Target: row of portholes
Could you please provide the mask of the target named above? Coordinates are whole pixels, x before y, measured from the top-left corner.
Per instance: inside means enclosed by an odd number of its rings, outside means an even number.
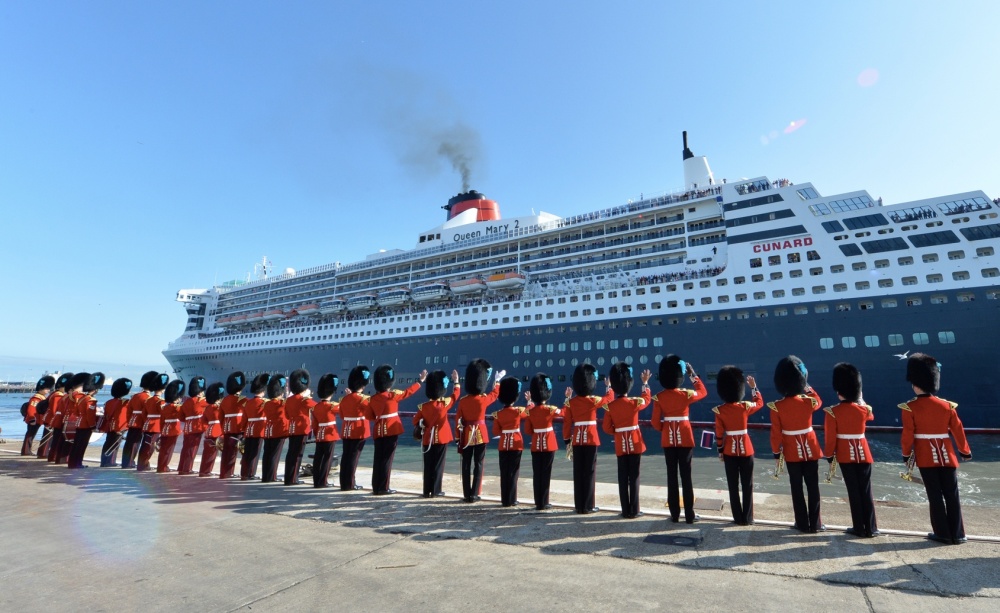
[[[595,361],[588,358],[581,360],[577,358],[573,358],[569,360],[562,358],[555,360],[550,358],[546,360],[539,359],[531,360],[513,360],[512,364],[512,368],[517,368],[521,367],[526,368],[532,367],[541,368],[542,366],[551,367],[555,366],[564,367],[568,364],[573,367],[575,367],[580,364],[594,364],[598,366],[611,365],[623,361],[630,364],[634,364],[632,356],[626,356],[621,361],[618,356],[612,356],[608,361],[603,357],[598,357]],[[641,355],[638,360],[638,364],[645,365],[650,363],[650,357],[647,355]],[[652,359],[653,365],[657,364],[662,360],[663,356],[657,353]]]

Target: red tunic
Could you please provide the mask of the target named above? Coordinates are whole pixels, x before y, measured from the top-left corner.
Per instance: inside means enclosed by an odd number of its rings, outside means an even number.
[[[265,425],[265,417],[263,411],[263,407],[266,401],[262,396],[257,396],[249,398],[243,408],[243,414],[244,434],[246,437],[257,438],[263,437]]]
[[[285,412],[285,399],[281,398],[267,400],[263,407],[263,412],[265,419],[265,425],[263,438],[268,439],[284,438],[288,436],[288,421]]]
[[[757,391],[752,397],[754,402],[741,401],[734,403],[726,403],[713,408],[712,411],[715,415],[716,444],[720,453],[728,456],[741,457],[751,457],[755,453],[748,431],[748,417],[763,408],[764,402],[762,395]]]
[[[639,412],[650,404],[651,400],[650,389],[645,387],[640,398],[622,396],[608,404],[603,421],[603,430],[614,437],[616,456],[635,455],[641,455],[646,449],[639,425]]]
[[[54,428],[61,426],[53,426],[52,424],[59,409],[58,408],[61,403],[62,399],[65,395],[65,393],[61,391],[57,391],[49,396],[49,408],[42,419],[42,424],[47,427]]]
[[[161,409],[161,434],[164,436],[179,436],[182,432],[182,424],[181,403],[180,401],[173,403],[168,403],[164,402]]]
[[[918,468],[946,467],[958,468],[958,461],[952,441],[952,436],[960,454],[971,455],[971,450],[966,438],[963,426],[957,414],[957,404],[932,395],[921,395],[905,403],[898,405],[902,410],[903,431],[901,440],[903,456],[909,456],[915,447],[916,453],[916,464]]]
[[[29,400],[27,410],[23,420],[26,424],[33,425],[35,424],[37,417],[37,405],[46,397],[39,393],[35,393]]]
[[[143,431],[157,433],[161,432],[161,410],[164,400],[157,395],[152,395],[146,401],[143,406],[143,421],[144,419]]]
[[[366,415],[370,398],[358,392],[350,392],[340,401],[340,409],[342,421],[341,435],[343,439],[350,439],[354,440],[365,439],[370,436],[369,424]]]
[[[84,400],[92,398],[87,394],[85,394],[81,391],[74,391],[64,399],[62,406],[63,410],[64,430],[68,434],[76,429],[80,427],[81,411],[89,404]]]
[[[661,431],[661,447],[695,447],[693,431],[689,422],[690,405],[706,397],[707,391],[701,379],[697,377],[693,381],[694,390],[682,388],[663,390],[653,398],[653,410],[651,420],[652,425],[656,430]]]
[[[806,394],[785,398],[767,404],[771,411],[771,443],[773,454],[784,452],[785,462],[817,461],[823,454],[816,435],[812,428],[813,413],[821,408],[822,401],[814,389],[810,389]]]
[[[836,459],[840,464],[853,463],[873,463],[871,452],[865,436],[866,422],[874,419],[871,406],[847,402],[842,403],[825,409],[824,433],[825,437],[825,456],[830,457],[836,454]]]
[[[489,432],[486,427],[485,417],[487,407],[497,400],[499,393],[499,382],[497,382],[490,393],[464,396],[459,400],[456,411],[456,423],[461,447],[483,444],[489,440]]]
[[[530,451],[535,452],[549,452],[558,450],[558,442],[554,430],[553,423],[555,418],[563,414],[563,408],[550,405],[535,405],[529,404],[524,415],[525,433],[531,437]]]
[[[203,397],[197,398],[188,398],[181,407],[180,412],[183,433],[188,434],[200,434],[206,431],[206,424],[202,418],[208,401]]]
[[[493,435],[499,436],[498,447],[498,451],[518,451],[523,450],[523,440],[520,427],[525,408],[511,406],[503,408],[496,413],[492,428]]]
[[[222,435],[221,420],[221,408],[219,403],[213,404],[206,404],[202,415],[202,421],[204,425],[204,430],[206,438],[217,438]]]
[[[311,431],[311,425],[310,412],[316,404],[310,397],[302,394],[297,394],[288,398],[285,403],[285,414],[288,421],[288,435],[308,435]]]
[[[413,418],[413,424],[417,425],[423,419],[423,426],[422,445],[427,447],[433,444],[446,444],[454,440],[453,434],[447,414],[450,409],[457,404],[460,393],[460,386],[454,385],[451,397],[426,402],[419,405],[416,413]]]
[[[92,429],[96,427],[98,418],[97,413],[97,402],[95,398],[88,394],[83,394],[76,400],[76,408],[75,412],[78,423],[77,427],[81,429]]]
[[[340,440],[340,436],[337,429],[336,416],[340,410],[338,404],[330,401],[322,401],[314,405],[312,412],[312,428],[315,433],[315,438],[317,442],[334,442]]]
[[[144,407],[146,402],[150,397],[149,391],[141,391],[131,397],[128,402],[126,410],[129,428],[134,428],[143,429],[145,418],[144,415]]]
[[[120,432],[126,428],[128,418],[126,401],[120,398],[112,398],[105,403],[104,408],[104,416],[100,427],[100,431],[105,433]]]
[[[404,430],[402,423],[398,415],[398,403],[410,397],[420,391],[422,384],[416,381],[404,391],[393,389],[378,393],[370,397],[365,414],[368,419],[374,421],[373,437],[377,438],[402,434]]]
[[[224,434],[234,435],[241,434],[244,430],[244,410],[247,399],[242,398],[238,392],[237,394],[228,395],[221,400],[220,405],[220,411],[222,418],[222,430]]]
[[[597,409],[606,408],[608,404],[614,400],[614,394],[613,390],[609,390],[604,397],[590,396],[575,396],[566,400],[564,404],[564,437],[568,432],[571,436],[572,446],[600,446],[597,422]]]
[[[54,398],[50,400],[50,408],[46,416],[51,415],[49,426],[54,429],[63,427],[65,419],[65,407],[71,399],[65,392],[59,392],[53,394]]]

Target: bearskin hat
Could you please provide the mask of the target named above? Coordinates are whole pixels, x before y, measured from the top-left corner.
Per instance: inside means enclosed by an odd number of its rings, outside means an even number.
[[[35,392],[39,392],[44,389],[52,389],[55,384],[55,378],[49,375],[45,375],[39,379],[37,383],[36,382]]]
[[[165,402],[172,403],[183,397],[185,390],[185,385],[183,381],[178,379],[176,379],[169,382],[165,387],[164,398]]]
[[[498,398],[504,406],[510,406],[516,403],[521,391],[521,384],[518,378],[513,376],[505,376],[500,382],[500,386]]]
[[[114,398],[121,398],[127,395],[130,391],[133,385],[131,380],[127,378],[118,378],[112,385],[111,393]]]
[[[65,373],[60,376],[55,385],[57,389],[62,389],[63,391],[68,393],[73,388],[70,385],[74,377],[74,373]]]
[[[743,371],[737,367],[732,365],[722,366],[717,375],[717,391],[720,398],[726,403],[734,403],[742,401],[745,395],[745,377]]]
[[[322,399],[326,399],[332,397],[337,390],[339,383],[339,378],[336,374],[328,373],[321,376],[317,385],[317,396]]]
[[[597,381],[597,368],[590,364],[580,364],[575,368],[572,379],[572,388],[574,393],[578,396],[587,396],[592,395],[596,387]]]
[[[256,395],[266,391],[270,376],[269,374],[265,373],[256,376],[252,381],[250,385],[250,394]]]
[[[930,394],[936,394],[940,386],[940,365],[935,358],[923,353],[915,353],[908,358],[907,367],[906,380],[924,392]]]
[[[843,399],[849,402],[856,402],[861,398],[862,386],[862,378],[860,372],[854,365],[844,362],[834,365],[832,376],[832,386],[836,393],[840,395]]]
[[[208,404],[213,405],[218,403],[222,398],[226,390],[226,388],[224,384],[220,382],[216,382],[209,385],[206,390],[206,400]]]
[[[552,393],[552,378],[543,373],[537,373],[531,380],[529,384],[529,390],[531,399],[533,403],[540,405],[547,403],[551,397]]]
[[[150,390],[153,388],[153,382],[159,374],[155,371],[148,371],[142,375],[140,379],[140,388]]]
[[[486,392],[489,379],[492,373],[492,368],[489,362],[484,359],[477,358],[471,361],[467,366],[464,381],[464,389],[467,395],[478,395]]]
[[[159,373],[150,379],[150,391],[157,392],[164,391],[169,383],[169,376],[164,373]]]
[[[381,393],[390,389],[394,381],[394,370],[390,365],[384,364],[376,368],[374,375],[374,385],[376,392]]]
[[[348,376],[348,388],[352,391],[358,392],[366,387],[369,383],[371,379],[371,373],[368,367],[363,365],[358,365],[351,370]]]
[[[101,390],[104,386],[106,379],[105,374],[98,372],[92,374],[89,379],[84,385],[83,390],[84,393],[92,393]]]
[[[439,370],[429,373],[425,381],[425,393],[428,399],[432,400],[436,400],[444,397],[450,382],[448,375],[444,371]]]
[[[290,392],[293,394],[300,394],[304,392],[308,389],[310,381],[310,375],[308,371],[304,369],[295,369],[289,376],[288,381]]]
[[[205,391],[206,379],[201,376],[195,376],[190,381],[188,385],[188,396],[193,398]]]
[[[660,362],[658,370],[658,378],[661,385],[664,389],[676,389],[681,387],[688,370],[686,362],[676,355],[670,354],[663,358]]]
[[[792,354],[781,359],[776,366],[774,376],[774,384],[778,394],[784,397],[796,396],[805,392],[807,385],[808,372],[803,362],[797,357]]]
[[[284,392],[288,381],[287,377],[281,374],[272,375],[267,385],[267,397],[270,399],[275,399],[280,397]]]
[[[631,389],[633,384],[633,370],[631,366],[624,362],[618,362],[612,366],[609,375],[611,387],[615,394],[621,396],[626,396]]]
[[[67,388],[68,386],[68,392],[77,388],[81,388],[86,385],[90,382],[91,374],[89,373],[76,373],[69,382]]]
[[[233,395],[240,393],[246,387],[246,375],[241,371],[237,371],[230,374],[227,379],[225,386],[228,394]]]

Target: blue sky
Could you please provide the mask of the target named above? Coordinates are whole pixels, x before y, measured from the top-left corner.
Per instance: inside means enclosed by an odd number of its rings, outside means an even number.
[[[498,201],[506,217],[540,211],[570,215],[681,187],[680,132],[687,129],[696,155],[707,155],[717,178],[764,175],[813,182],[823,195],[862,189],[891,203],[978,189],[1000,197],[997,44],[1000,2],[963,2],[958,9],[931,2],[623,2],[85,2],[6,2],[0,3],[0,206],[6,231],[0,245],[6,280],[0,311],[0,379],[26,377],[44,369],[123,368],[127,373],[166,363],[159,352],[182,331],[185,317],[174,293],[246,275],[265,254],[278,270],[357,260],[381,248],[411,248],[418,232],[442,222],[441,206],[462,187],[459,176],[435,151],[442,138],[460,138],[472,155],[472,186]]]

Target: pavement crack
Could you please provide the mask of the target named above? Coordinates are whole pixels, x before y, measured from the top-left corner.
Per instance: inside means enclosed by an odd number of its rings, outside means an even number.
[[[875,613],[875,610],[873,604],[870,599],[868,594],[867,587],[861,587],[860,590],[863,597],[870,613]]]

